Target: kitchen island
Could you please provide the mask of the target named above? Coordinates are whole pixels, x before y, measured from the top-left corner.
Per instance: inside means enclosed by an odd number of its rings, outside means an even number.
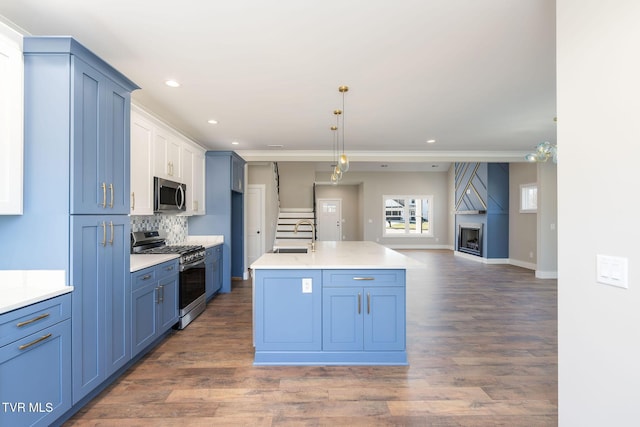
[[[344,241],[340,242],[316,242],[316,250],[305,253],[266,253],[251,265],[253,272],[254,296],[253,302],[254,326],[255,365],[408,365],[406,347],[406,268],[422,265],[411,258],[373,242]]]

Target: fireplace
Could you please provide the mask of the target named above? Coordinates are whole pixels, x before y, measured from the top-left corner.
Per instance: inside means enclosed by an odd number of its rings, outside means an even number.
[[[458,251],[478,256],[482,256],[483,238],[483,224],[479,223],[467,223],[465,224],[459,224],[458,229]]]

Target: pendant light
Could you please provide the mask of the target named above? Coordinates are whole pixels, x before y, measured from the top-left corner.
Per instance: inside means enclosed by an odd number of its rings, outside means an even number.
[[[335,163],[334,167],[332,172],[331,179],[332,184],[336,185],[342,178],[342,171],[338,166],[339,147],[338,146],[339,142],[338,135],[338,126],[339,116],[342,112],[339,110],[335,110],[334,114],[336,117],[336,125],[331,127],[333,134],[333,159]]]
[[[342,109],[341,113],[342,117],[342,124],[341,128],[342,138],[342,152],[339,157],[338,165],[339,169],[343,172],[347,172],[349,169],[349,160],[345,152],[345,116],[344,112],[345,108],[345,95],[349,88],[345,85],[341,85],[338,89],[341,94],[342,92]]]

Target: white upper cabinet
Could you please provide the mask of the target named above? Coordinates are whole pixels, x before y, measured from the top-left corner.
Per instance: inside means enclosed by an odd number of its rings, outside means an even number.
[[[155,176],[182,183],[181,158],[181,142],[172,132],[157,126],[154,139],[154,172]]]
[[[154,215],[154,199],[153,178],[158,177],[179,182],[186,185],[187,202],[185,215],[201,215],[205,214],[204,193],[205,180],[204,171],[204,149],[168,126],[139,107],[132,105],[131,124],[131,215]]]
[[[19,215],[23,213],[23,81],[23,59],[19,36],[15,35],[0,22],[0,179],[0,214],[7,215]]]
[[[153,215],[153,167],[152,162],[153,154],[154,126],[139,113],[135,106],[132,106],[131,121],[131,158],[130,177],[131,199],[130,204],[131,208],[130,215]]]

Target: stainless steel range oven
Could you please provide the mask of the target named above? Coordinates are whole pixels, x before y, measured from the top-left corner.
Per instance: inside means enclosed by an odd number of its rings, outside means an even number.
[[[166,239],[162,237],[158,231],[131,232],[131,254],[179,254],[180,271],[179,276],[179,313],[180,317],[178,328],[183,329],[194,319],[206,309],[205,283],[205,248],[200,245],[166,245]]]

